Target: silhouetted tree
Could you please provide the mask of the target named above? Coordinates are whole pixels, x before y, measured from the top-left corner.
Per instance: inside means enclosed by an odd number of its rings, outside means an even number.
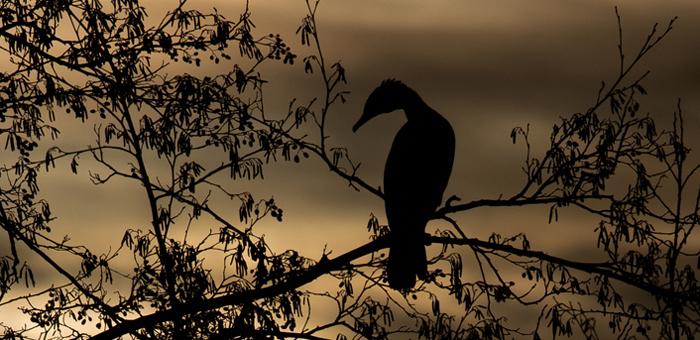
[[[159,20],[149,20],[145,9],[137,0],[58,0],[29,2],[5,1],[0,4],[0,44],[12,67],[0,74],[0,136],[5,142],[0,187],[0,225],[4,232],[0,265],[0,307],[4,316],[19,311],[26,317],[25,327],[13,328],[0,320],[4,338],[90,338],[291,338],[314,339],[337,334],[336,339],[356,338],[419,337],[432,339],[533,337],[581,334],[594,339],[609,331],[622,338],[692,338],[699,330],[698,248],[692,239],[700,210],[696,165],[689,157],[680,102],[671,127],[657,131],[653,118],[641,114],[638,97],[647,94],[634,67],[671,30],[673,19],[663,31],[654,26],[639,52],[629,59],[624,56],[620,24],[620,72],[610,84],[603,84],[594,103],[586,110],[562,118],[553,127],[547,149],[541,154],[530,147],[528,127],[513,128],[512,142],[525,144],[524,181],[519,192],[462,203],[453,195],[433,214],[441,229],[430,228],[430,242],[442,250],[428,261],[428,276],[406,295],[389,288],[385,278],[387,228],[372,216],[368,224],[371,241],[343,254],[313,259],[295,249],[272,249],[255,227],[268,219],[283,220],[282,203],[236,190],[238,183],[262,177],[264,169],[277,161],[295,161],[314,156],[353,188],[383,198],[381,189],[363,180],[347,148],[328,145],[327,121],[334,107],[345,100],[345,70],[340,63],[330,64],[319,43],[316,21],[317,2],[307,1],[308,14],[296,33],[313,52],[302,59],[305,71],[319,76],[324,92],[304,105],[293,100],[281,116],[265,111],[263,104],[264,80],[257,70],[260,64],[279,61],[290,64],[298,60],[279,35],[256,35],[247,5],[237,20],[226,19],[220,12],[202,13],[181,0]],[[122,241],[107,253],[92,253],[89,244],[74,244],[50,228],[54,217],[40,190],[39,180],[66,163],[75,174],[84,174],[83,165],[95,185],[116,182],[140,187],[151,217],[141,227],[125,228]],[[599,218],[597,249],[608,258],[601,262],[581,262],[544,253],[526,239],[527,230],[515,235],[493,235],[485,240],[467,236],[453,216],[482,207],[511,207],[530,205],[550,206],[550,220],[555,222],[561,209],[579,209]],[[94,145],[71,151],[54,145],[60,123],[74,118],[95,134]],[[529,329],[512,327],[499,304],[520,304],[540,311]],[[47,289],[34,288],[33,262],[49,267],[62,278]],[[223,61],[230,64],[226,73],[201,77],[176,70]],[[330,318],[314,318],[314,304],[325,298],[336,304],[337,314]],[[322,277],[336,282],[335,288],[317,292],[304,285]],[[200,239],[188,233],[195,222],[215,226],[209,234]],[[129,259],[134,271],[115,270],[115,262]],[[231,201],[240,202],[237,221],[228,217]],[[463,281],[462,271],[480,272],[480,279]],[[461,265],[465,255],[476,261],[477,269]],[[447,312],[442,309],[449,303],[460,307]]]

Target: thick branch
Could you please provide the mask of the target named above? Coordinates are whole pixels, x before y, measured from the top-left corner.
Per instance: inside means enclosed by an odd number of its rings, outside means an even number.
[[[259,299],[277,296],[311,282],[317,278],[331,271],[340,269],[348,265],[351,261],[388,246],[386,239],[377,239],[337,257],[331,260],[322,260],[316,265],[304,271],[288,273],[288,279],[282,283],[258,289],[241,292],[213,298],[208,300],[199,301],[182,304],[170,309],[161,311],[132,320],[126,321],[112,328],[94,336],[92,339],[113,339],[162,322],[174,320],[184,315],[224,307],[224,306],[245,304]]]
[[[517,256],[533,258],[594,274],[598,274],[627,284],[645,291],[656,296],[663,297],[670,297],[674,295],[673,291],[644,282],[641,277],[636,277],[628,273],[621,273],[610,268],[609,263],[594,263],[573,261],[547,254],[541,251],[526,250],[503,244],[488,242],[473,238],[458,239],[447,237],[431,237],[430,241],[434,243],[458,245],[468,245],[474,247],[506,252]]]
[[[388,243],[386,238],[381,238],[363,245],[331,260],[322,260],[314,266],[306,270],[288,273],[286,280],[281,283],[259,289],[245,291],[201,301],[186,303],[167,310],[161,311],[135,319],[126,321],[102,333],[96,335],[91,339],[112,339],[163,322],[174,320],[188,314],[234,305],[249,303],[259,299],[274,297],[302,286],[331,271],[341,269],[356,259],[387,247]],[[594,274],[602,275],[643,290],[653,295],[666,298],[672,296],[672,291],[645,282],[628,274],[618,272],[611,269],[607,263],[597,263],[577,262],[550,255],[540,251],[524,250],[507,245],[494,243],[472,238],[455,239],[457,238],[431,236],[429,241],[433,243],[459,245],[465,245],[479,248],[506,252],[519,256],[533,258]]]
[[[567,204],[588,199],[612,199],[612,196],[608,195],[582,195],[584,196],[564,197],[554,197],[532,198],[502,199],[481,199],[462,204],[452,205],[447,205],[437,210],[434,217],[438,218],[447,214],[474,209],[480,207],[500,207],[509,206],[507,207],[535,205],[559,203],[563,204]]]

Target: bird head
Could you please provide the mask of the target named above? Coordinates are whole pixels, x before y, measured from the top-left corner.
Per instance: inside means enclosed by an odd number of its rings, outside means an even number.
[[[381,114],[391,112],[401,108],[404,101],[404,94],[409,88],[400,81],[393,79],[387,79],[382,82],[369,96],[365,104],[362,116],[352,128],[353,132],[355,132],[368,121]]]

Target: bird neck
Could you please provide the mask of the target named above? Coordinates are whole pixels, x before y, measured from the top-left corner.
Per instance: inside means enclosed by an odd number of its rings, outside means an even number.
[[[401,102],[402,103],[401,108],[405,113],[407,120],[412,121],[419,121],[427,118],[433,111],[422,99],[417,93],[410,88],[406,87],[406,89],[402,95]]]
[[[438,113],[421,100],[405,107],[404,110],[407,120],[408,124],[417,124],[422,125],[434,122],[442,117]]]

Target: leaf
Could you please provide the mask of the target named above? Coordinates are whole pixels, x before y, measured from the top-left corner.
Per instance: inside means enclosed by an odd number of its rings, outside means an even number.
[[[52,156],[52,151],[53,151],[57,148],[53,147],[46,151],[45,160],[45,167],[47,172],[49,170],[49,166],[50,164],[52,168],[55,168],[55,164],[53,154]]]
[[[436,317],[440,315],[440,303],[438,299],[436,297],[432,302],[432,311],[433,313]]]
[[[133,240],[130,232],[127,230],[124,234],[124,235],[121,242],[121,246],[127,245],[126,246],[130,249],[131,249],[133,245]]]
[[[611,97],[610,102],[611,111],[614,113],[619,113],[620,105],[618,101],[613,97]]]
[[[70,164],[71,171],[75,174],[77,174],[78,161],[77,163],[77,161],[78,155],[75,155],[72,159],[71,163]]]
[[[334,71],[337,73],[337,77],[338,81],[342,81],[343,83],[347,84],[347,82],[345,74],[345,70],[343,66],[338,62],[335,62],[331,67],[336,70]]]
[[[34,277],[33,272],[30,267],[24,267],[25,269],[25,283],[26,287],[32,286],[35,286],[35,281]]]
[[[313,73],[313,69],[309,58],[305,58],[304,61],[305,62],[304,71],[306,73]]]
[[[642,95],[647,95],[647,90],[646,92],[645,88],[638,84],[636,84],[635,87]]]

